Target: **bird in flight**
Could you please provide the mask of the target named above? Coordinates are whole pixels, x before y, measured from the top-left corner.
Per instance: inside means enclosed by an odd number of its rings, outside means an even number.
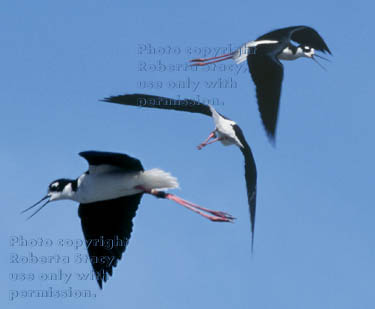
[[[246,60],[254,83],[256,87],[256,93],[258,105],[264,127],[271,143],[275,144],[275,139],[278,114],[284,70],[283,66],[280,60],[295,60],[302,57],[311,59],[324,69],[324,67],[317,61],[316,57],[329,61],[328,59],[315,53],[315,51],[331,54],[331,52],[323,39],[315,29],[305,26],[293,26],[275,30],[265,34],[252,41],[246,43],[237,50],[231,53],[215,57],[207,58],[199,58],[191,60],[193,66],[202,66],[230,59],[232,59],[238,64]],[[298,43],[298,46],[292,44],[292,41]]]
[[[241,129],[235,122],[217,112],[211,105],[207,105],[196,101],[187,99],[181,100],[144,94],[128,94],[105,98],[103,101],[125,105],[152,108],[182,111],[201,114],[212,117],[215,124],[215,129],[209,135],[207,139],[198,146],[198,149],[201,149],[209,144],[219,141],[225,146],[236,145],[241,151],[243,155],[245,164],[245,177],[250,214],[252,241],[251,247],[253,250],[254,236],[256,205],[257,175],[256,164],[250,147],[247,142]]]
[[[80,203],[78,211],[91,263],[93,267],[99,287],[102,288],[102,283],[107,281],[108,275],[112,276],[113,269],[121,258],[129,241],[133,227],[133,219],[135,215],[143,194],[150,194],[156,197],[173,201],[215,222],[233,222],[234,217],[224,212],[211,210],[189,202],[177,196],[161,190],[178,188],[178,180],[170,174],[158,168],[145,170],[139,160],[125,154],[95,151],[86,151],[78,154],[89,162],[89,169],[75,180],[69,179],[59,179],[54,181],[49,185],[47,195],[30,207],[21,212],[23,213],[33,208],[46,200],[29,218],[33,216],[50,202],[60,200],[72,200]],[[113,240],[116,244],[113,248],[108,247],[108,241]]]

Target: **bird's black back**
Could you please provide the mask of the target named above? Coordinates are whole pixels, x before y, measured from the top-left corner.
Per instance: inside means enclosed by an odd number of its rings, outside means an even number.
[[[125,154],[109,152],[93,151],[86,151],[78,154],[86,159],[91,166],[108,165],[120,168],[129,171],[135,172],[144,170],[141,162],[137,159],[132,157]]]

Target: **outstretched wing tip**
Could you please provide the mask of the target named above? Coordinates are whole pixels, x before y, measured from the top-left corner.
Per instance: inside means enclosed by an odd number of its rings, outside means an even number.
[[[253,256],[254,252],[254,232],[252,229],[251,242],[251,253]]]
[[[82,151],[78,153],[78,155],[87,160],[85,156],[86,156],[93,151]]]
[[[135,106],[145,108],[151,108],[171,110],[183,111],[203,114],[211,117],[211,112],[208,105],[195,100],[192,100],[188,98],[180,99],[169,98],[161,96],[145,94],[136,93],[134,94],[128,94],[108,97],[103,99],[102,101],[107,102],[114,103],[131,106]]]
[[[273,147],[276,147],[276,136],[274,132],[271,132],[267,131],[267,136],[270,143]]]

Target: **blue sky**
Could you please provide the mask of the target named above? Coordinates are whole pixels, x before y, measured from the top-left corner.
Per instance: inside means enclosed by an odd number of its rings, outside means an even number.
[[[375,250],[373,180],[374,137],[373,70],[373,5],[369,2],[318,1],[308,3],[299,1],[219,3],[215,1],[178,3],[169,0],[162,4],[140,1],[131,5],[121,1],[36,1],[30,2],[8,1],[1,4],[1,92],[2,111],[0,117],[3,204],[1,250],[3,307],[73,308],[109,306],[113,308],[300,308],[373,308],[375,279]],[[212,223],[168,201],[144,197],[134,222],[134,230],[126,254],[101,292],[94,281],[44,282],[37,278],[30,282],[9,281],[9,273],[53,273],[62,270],[66,273],[89,272],[89,264],[34,264],[10,263],[10,255],[74,255],[85,250],[62,247],[22,247],[10,245],[10,237],[23,237],[27,239],[81,239],[82,235],[75,202],[62,201],[51,204],[29,222],[18,213],[42,197],[51,181],[60,177],[75,178],[87,169],[86,162],[76,154],[85,150],[117,151],[139,157],[146,168],[160,167],[178,177],[181,188],[176,194],[207,207],[227,211],[238,218],[235,224]],[[147,72],[141,70],[143,64],[183,64],[199,55],[189,55],[189,48],[237,46],[275,28],[301,24],[315,27],[324,38],[333,54],[327,73],[307,59],[286,63],[276,147],[272,148],[262,127],[256,104],[253,84],[248,73],[191,71]],[[250,231],[242,155],[237,148],[212,145],[201,151],[194,148],[212,131],[213,123],[206,117],[182,113],[131,108],[103,103],[98,100],[111,95],[142,92],[167,96],[218,98],[222,104],[216,109],[240,124],[253,151],[258,166],[258,192],[254,255],[250,256]],[[45,289],[50,286],[56,289],[88,289],[97,294],[95,298],[64,299],[18,298],[9,301],[9,291]],[[180,54],[139,54],[145,44],[161,49],[171,47],[180,49]],[[235,80],[235,88],[208,88],[218,78]],[[171,83],[186,80],[200,82],[196,89],[168,87]],[[142,81],[162,82],[161,89],[139,88]]]

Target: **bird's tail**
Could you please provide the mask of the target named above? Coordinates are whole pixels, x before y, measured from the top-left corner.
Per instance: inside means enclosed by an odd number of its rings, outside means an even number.
[[[249,48],[250,48],[254,45],[253,41],[252,41],[244,44],[233,53],[233,57],[231,58],[236,62],[234,63],[239,64],[247,60],[247,57],[249,53]]]
[[[147,170],[142,173],[141,180],[141,185],[146,188],[153,189],[169,189],[178,188],[179,186],[177,178],[176,178],[169,173],[157,168],[149,170]]]

